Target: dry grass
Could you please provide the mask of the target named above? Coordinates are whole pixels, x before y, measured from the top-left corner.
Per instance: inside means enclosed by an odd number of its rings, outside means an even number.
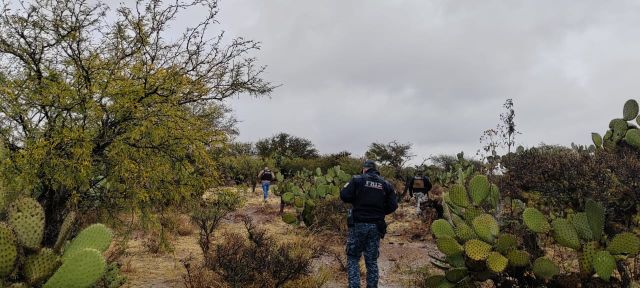
[[[296,281],[297,287],[345,287],[347,277],[342,265],[347,265],[344,253],[345,235],[312,234],[304,227],[294,227],[283,222],[278,215],[279,209],[279,198],[271,196],[266,204],[262,202],[261,192],[257,191],[254,195],[247,191],[247,202],[243,208],[227,216],[220,225],[214,236],[214,244],[220,241],[225,233],[244,233],[245,229],[241,220],[245,215],[250,216],[257,226],[266,230],[268,234],[275,235],[278,242],[305,241],[322,247],[325,254],[313,263],[314,271],[313,276]],[[378,261],[381,273],[380,287],[414,287],[409,285],[416,275],[412,271],[428,264],[428,253],[439,253],[429,239],[418,239],[417,235],[424,229],[415,215],[413,208],[410,204],[403,203],[394,217],[387,218],[390,223],[387,237],[381,241],[381,255]],[[196,263],[202,263],[202,256],[197,241],[197,233],[183,236],[178,230],[173,241],[173,252],[165,254],[151,254],[144,247],[144,236],[139,233],[134,233],[119,261],[122,265],[121,271],[130,279],[124,287],[184,287],[183,277],[187,272],[181,260],[191,258]]]

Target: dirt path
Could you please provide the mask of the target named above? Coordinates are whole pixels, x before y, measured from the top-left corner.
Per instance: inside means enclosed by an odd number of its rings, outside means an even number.
[[[437,249],[431,238],[424,238],[426,234],[424,227],[416,218],[409,204],[403,204],[393,217],[388,217],[389,227],[387,237],[381,241],[381,254],[379,259],[380,275],[380,287],[394,288],[399,287],[412,287],[411,281],[415,277],[414,272],[428,264],[429,260],[428,253],[436,253]],[[182,287],[182,276],[185,270],[180,260],[191,256],[201,260],[202,255],[197,243],[197,233],[188,236],[176,237],[174,243],[174,252],[169,254],[150,254],[144,246],[144,237],[140,235],[129,242],[125,257],[120,260],[123,264],[123,271],[129,280],[125,287]],[[266,229],[270,233],[280,238],[295,237],[302,232],[297,228],[286,224],[278,218],[279,200],[272,198],[265,206],[258,196],[250,197],[244,208],[228,216],[218,230],[218,235],[223,231],[235,230],[240,232],[243,228],[241,219],[241,215],[249,215],[255,223]],[[330,267],[331,277],[329,281],[324,287],[346,287],[347,274],[340,270],[340,265],[335,258],[328,256],[323,256],[315,262],[316,269]],[[331,248],[337,251],[344,251],[343,245],[337,245]]]

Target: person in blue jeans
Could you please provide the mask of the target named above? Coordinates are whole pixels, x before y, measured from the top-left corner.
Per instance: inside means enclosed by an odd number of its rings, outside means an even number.
[[[348,237],[346,245],[348,280],[350,288],[360,288],[359,260],[364,253],[365,264],[367,271],[366,279],[368,288],[378,287],[379,274],[377,261],[379,254],[380,239],[384,237],[386,230],[385,216],[394,212],[398,207],[396,191],[392,185],[382,177],[377,170],[375,162],[368,160],[363,163],[362,175],[355,176],[341,189],[340,196],[343,202],[353,204],[348,219]]]
[[[258,179],[260,179],[262,185],[264,200],[264,202],[266,202],[268,198],[268,193],[271,181],[273,181],[274,176],[270,169],[266,167],[258,174]]]

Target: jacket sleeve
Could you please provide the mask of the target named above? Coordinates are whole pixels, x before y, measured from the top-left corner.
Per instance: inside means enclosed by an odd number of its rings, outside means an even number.
[[[341,189],[340,193],[340,197],[343,202],[348,203],[352,203],[355,201],[356,183],[355,178],[353,178]]]
[[[387,215],[392,213],[396,211],[398,207],[397,197],[395,188],[391,184],[387,182],[387,190],[385,202],[385,214]]]

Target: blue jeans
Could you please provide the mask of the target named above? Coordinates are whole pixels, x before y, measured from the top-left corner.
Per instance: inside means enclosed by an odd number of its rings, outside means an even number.
[[[354,227],[349,227],[349,232],[346,247],[346,252],[348,260],[347,266],[348,274],[349,288],[360,288],[360,273],[358,263],[363,253],[367,272],[366,276],[367,280],[367,287],[378,287],[379,274],[377,261],[379,256],[380,235],[377,228],[376,224],[364,223],[355,223]]]
[[[262,181],[262,186],[264,198],[265,201],[268,197],[268,192],[270,184],[270,181]]]

